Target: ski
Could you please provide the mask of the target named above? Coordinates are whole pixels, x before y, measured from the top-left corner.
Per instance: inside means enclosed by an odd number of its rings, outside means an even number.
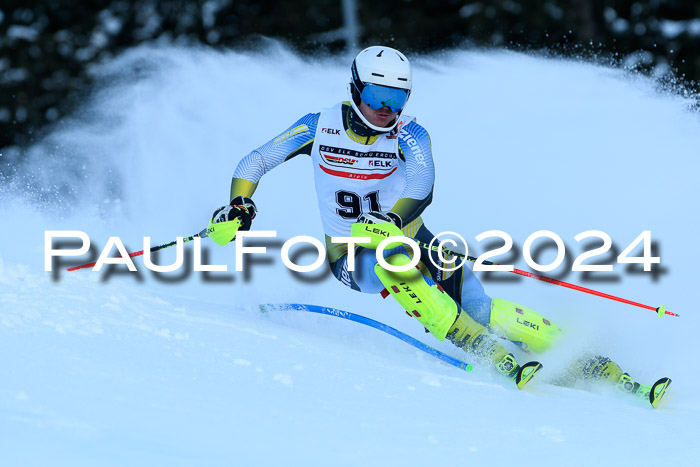
[[[646,385],[634,382],[626,372],[620,379],[617,386],[620,391],[633,395],[643,400],[647,401],[655,408],[657,408],[664,396],[667,389],[671,382],[671,378],[665,377],[661,378],[651,385]]]
[[[462,370],[469,372],[473,370],[472,365],[444,353],[420,341],[405,333],[385,324],[366,317],[338,309],[314,305],[289,303],[287,304],[261,304],[260,308],[262,312],[294,310],[322,314],[341,318],[363,324],[393,336],[413,346],[418,349]]]
[[[513,355],[511,354],[506,354],[496,365],[496,369],[503,375],[514,381],[519,389],[523,389],[530,380],[538,372],[542,369],[543,365],[536,361],[528,362],[521,366],[517,364]]]
[[[660,402],[664,396],[667,389],[671,382],[671,379],[667,377],[663,377],[656,381],[650,388],[648,396],[648,399],[652,406],[652,407],[657,408]]]
[[[516,384],[519,389],[523,389],[528,382],[543,368],[542,364],[536,361],[532,361],[524,364],[519,370],[515,377]]]

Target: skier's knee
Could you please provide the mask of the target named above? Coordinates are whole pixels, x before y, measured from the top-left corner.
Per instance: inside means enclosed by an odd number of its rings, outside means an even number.
[[[378,294],[386,287],[377,275],[375,269],[379,263],[376,257],[376,251],[371,249],[362,249],[356,257],[354,271],[351,272],[353,281],[362,293]],[[404,247],[400,246],[389,250],[385,250],[385,255],[402,254],[409,256]]]
[[[375,268],[375,273],[389,293],[394,297],[410,316],[415,317],[431,333],[440,340],[444,340],[450,327],[455,321],[459,308],[452,298],[446,293],[429,277],[424,276],[418,268],[411,268],[398,272],[389,271],[377,264]],[[407,254],[397,253],[386,258],[387,263],[393,266],[406,267],[411,261]]]

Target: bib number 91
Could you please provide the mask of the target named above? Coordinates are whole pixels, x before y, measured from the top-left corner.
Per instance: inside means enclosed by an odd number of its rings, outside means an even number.
[[[336,191],[336,202],[339,207],[335,209],[338,215],[345,219],[356,219],[364,212],[377,211],[381,211],[381,207],[378,200],[378,191],[370,192],[361,198],[357,193],[342,190]],[[367,207],[367,211],[363,210],[363,203]],[[364,199],[365,203],[362,202]]]

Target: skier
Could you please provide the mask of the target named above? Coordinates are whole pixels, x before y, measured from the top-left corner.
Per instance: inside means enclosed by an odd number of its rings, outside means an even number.
[[[513,341],[527,351],[542,352],[554,344],[562,331],[558,326],[535,311],[508,300],[489,297],[470,269],[462,267],[453,272],[444,272],[439,258],[422,248],[418,267],[404,272],[391,272],[380,266],[375,255],[378,244],[388,236],[408,236],[427,246],[434,237],[419,217],[432,201],[434,170],[430,139],[426,130],[403,111],[412,91],[412,70],[408,60],[400,51],[384,46],[374,46],[361,51],[352,62],[348,94],[349,99],[321,112],[305,115],[276,137],[243,158],[235,170],[231,186],[230,203],[214,211],[208,234],[222,245],[234,238],[236,229],[247,230],[258,212],[252,197],[262,176],[280,164],[301,154],[311,156],[319,206],[326,239],[326,250],[332,273],[344,284],[363,293],[391,295],[438,340],[448,339],[457,346],[491,364],[498,372],[512,378],[520,389],[543,367],[537,361],[521,365],[492,334]],[[577,376],[609,381],[624,391],[646,397],[654,393],[651,386],[637,384],[611,360],[597,355],[578,360],[572,371]],[[404,245],[397,243],[384,250],[385,261],[393,267],[409,264],[416,253]],[[332,243],[331,237],[346,237],[370,237],[371,241],[348,252],[348,243]],[[355,263],[353,272],[349,267],[353,251]],[[657,393],[664,394],[667,383]],[[223,227],[234,223],[231,229]]]

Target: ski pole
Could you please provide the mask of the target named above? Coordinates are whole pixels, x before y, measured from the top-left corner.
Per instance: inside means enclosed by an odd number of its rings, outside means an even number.
[[[548,277],[514,268],[510,272],[535,279],[552,284],[561,286],[609,299],[635,306],[655,311],[661,318],[664,314],[677,317],[681,315],[669,311],[665,309],[665,304],[658,307],[654,307],[629,300],[570,283]],[[452,251],[443,247],[442,249],[443,253],[462,258],[472,262],[476,262],[477,258],[460,253]],[[429,246],[417,239],[414,239],[420,247],[430,251]],[[500,265],[490,261],[483,261],[483,264],[490,265]],[[437,246],[433,246],[431,251],[437,251]]]
[[[177,244],[177,241],[174,241],[167,243],[152,247],[148,250],[152,253],[160,250],[174,246]],[[198,237],[202,238],[207,237],[207,227],[198,233],[192,235],[183,239],[183,243],[191,241],[195,238]],[[72,271],[84,268],[88,268],[96,266],[96,262],[91,263],[73,267],[67,269],[67,271]],[[139,256],[144,254],[144,249],[136,252],[129,254],[129,257],[134,257]]]

